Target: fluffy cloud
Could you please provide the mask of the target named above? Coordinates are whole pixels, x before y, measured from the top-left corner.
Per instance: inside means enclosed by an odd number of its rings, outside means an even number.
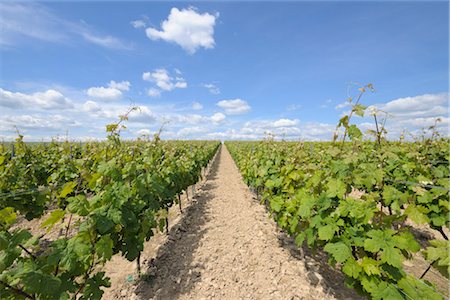
[[[214,132],[207,134],[208,139],[221,140],[254,140],[258,139],[258,135],[254,134],[243,133],[238,130],[234,129],[228,129],[228,130],[220,132]]]
[[[216,113],[210,117],[210,120],[215,123],[219,123],[225,120],[226,116],[222,113]]]
[[[217,103],[218,106],[224,109],[225,109],[225,113],[231,115],[243,114],[249,112],[251,108],[246,101],[239,99],[233,99],[231,100],[222,100]]]
[[[200,110],[204,108],[203,107],[201,103],[197,102],[193,102],[192,105],[192,109],[196,110]]]
[[[11,108],[47,109],[67,109],[73,107],[73,102],[58,91],[51,89],[44,92],[38,92],[31,94],[26,94],[18,92],[13,92],[0,88],[0,106]]]
[[[280,119],[274,122],[273,121],[273,126],[278,128],[279,127],[290,127],[298,125],[299,121],[298,119],[293,120],[289,119]]]
[[[107,87],[92,87],[87,90],[87,95],[94,98],[104,100],[117,100],[121,99],[123,95],[122,91],[128,91],[131,84],[127,81],[116,82],[111,80]]]
[[[97,102],[89,100],[82,105],[82,110],[88,112],[97,112],[101,110],[101,108],[100,106]]]
[[[272,134],[276,139],[299,140],[309,140],[313,141],[326,140],[331,140],[335,125],[325,123],[311,122],[302,123],[297,119],[279,119],[277,120],[258,120],[246,122],[240,130],[236,132],[244,136],[252,136],[252,139],[262,139]]]
[[[212,84],[202,84],[202,86],[206,88],[210,93],[215,95],[220,94],[220,90],[216,85]]]
[[[169,72],[166,69],[162,68],[160,69],[156,69],[152,72],[144,72],[142,76],[143,80],[151,82],[155,84],[159,89],[155,88],[150,88],[148,91],[148,95],[152,97],[158,97],[161,95],[161,91],[171,91],[177,88],[187,88],[187,83],[183,77],[181,77],[181,72],[176,69],[177,76],[174,77],[170,76]]]
[[[123,91],[129,91],[131,85],[129,81],[126,81],[116,82],[112,80],[108,85],[111,88],[117,89]]]
[[[81,123],[65,116],[57,114],[55,115],[29,114],[25,114],[21,115],[8,115],[3,117],[0,121],[0,130],[5,132],[10,131],[16,126],[21,131],[27,132],[30,131],[37,131],[48,130],[53,131],[60,130],[63,128],[74,127],[78,127],[82,125]]]
[[[413,97],[409,97],[401,98],[390,101],[385,104],[379,106],[379,109],[383,110],[392,114],[399,116],[417,116],[418,111],[421,115],[434,116],[441,114],[445,114],[448,108],[449,94],[445,93],[439,94],[426,94]]]
[[[436,118],[440,118],[441,122],[437,122],[437,130],[446,136],[450,135],[448,130],[450,123],[450,119],[448,118],[449,100],[449,93],[441,93],[439,94],[427,94],[410,97],[399,98],[383,104],[375,105],[376,109],[380,111],[380,117],[384,116],[383,112],[388,113],[386,127],[389,137],[393,139],[398,138],[401,134],[405,130],[415,135],[420,134],[423,128],[427,128],[435,123]],[[365,124],[363,128],[371,129],[375,129],[374,123],[364,119]]]
[[[208,131],[208,128],[204,127],[196,126],[192,127],[185,127],[181,129],[177,132],[177,135],[181,137],[191,136],[196,134],[200,134],[204,133]]]
[[[136,130],[136,134],[142,136],[144,135],[148,136],[152,134],[152,132],[148,129],[141,129],[137,131]]]
[[[161,25],[161,31],[151,27],[146,29],[146,35],[152,40],[157,40],[161,39],[169,42],[176,43],[189,53],[194,54],[198,48],[202,47],[207,49],[214,48],[215,44],[214,37],[214,28],[218,14],[213,15],[208,13],[199,14],[194,8],[182,9],[172,8],[167,20],[164,20]]]

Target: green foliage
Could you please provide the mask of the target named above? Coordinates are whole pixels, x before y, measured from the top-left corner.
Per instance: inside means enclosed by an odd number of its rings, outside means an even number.
[[[420,251],[420,245],[405,225],[406,218],[418,224],[425,223],[436,229],[449,225],[448,201],[449,169],[441,166],[448,166],[448,140],[435,141],[426,148],[423,143],[400,143],[383,141],[381,149],[379,143],[363,141],[355,125],[350,125],[350,119],[347,115],[340,120],[339,125],[345,128],[353,143],[338,144],[330,143],[266,142],[226,142],[227,147],[240,170],[245,182],[260,193],[263,201],[269,204],[269,208],[278,225],[295,238],[295,243],[299,246],[305,244],[311,248],[322,248],[329,256],[329,263],[342,271],[346,276],[347,283],[374,299],[441,299],[433,286],[412,277],[403,270],[403,262],[411,258],[413,253]],[[423,253],[433,266],[445,275],[449,272],[448,242],[433,242]],[[360,116],[366,107],[356,105],[353,112]]]
[[[220,144],[216,142],[199,141],[187,142],[178,141],[164,142],[160,140],[127,142],[120,141],[119,131],[125,127],[119,122],[108,127],[110,137],[107,142],[82,144],[58,143],[28,147],[20,139],[16,144],[14,157],[0,151],[3,160],[0,165],[0,204],[0,280],[8,285],[0,285],[2,298],[10,299],[21,298],[25,295],[39,299],[100,299],[103,294],[102,288],[111,285],[103,272],[97,272],[105,262],[111,259],[114,254],[120,254],[131,260],[135,260],[143,249],[144,242],[151,238],[161,216],[175,201],[177,195],[199,180],[202,169],[207,166]],[[13,229],[18,214],[30,219],[42,217],[45,211],[50,212],[40,225],[48,231],[60,229],[61,235],[43,248],[41,236],[32,236],[27,230]],[[126,120],[124,115],[120,121]]]

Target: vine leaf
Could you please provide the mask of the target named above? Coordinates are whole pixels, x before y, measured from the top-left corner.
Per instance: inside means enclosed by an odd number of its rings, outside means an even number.
[[[336,261],[342,263],[352,256],[352,253],[350,247],[343,242],[338,242],[336,243],[328,243],[324,248],[325,251],[331,254]]]

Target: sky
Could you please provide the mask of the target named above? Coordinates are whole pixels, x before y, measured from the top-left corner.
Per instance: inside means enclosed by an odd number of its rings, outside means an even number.
[[[386,127],[389,139],[397,139],[404,133],[411,138],[419,135],[439,118],[438,129],[442,135],[449,136],[449,3],[445,1],[345,2],[301,1],[279,2],[143,2],[98,1],[64,2],[2,1],[0,7],[0,139],[7,141],[17,137],[17,130],[29,141],[36,141],[67,138],[74,140],[96,140],[106,138],[105,126],[115,121],[133,105],[139,108],[130,114],[122,135],[126,139],[152,135],[162,129],[162,139],[236,139],[251,140],[274,136],[279,139],[298,140],[330,140],[340,118],[350,110],[349,97],[356,99],[359,87],[372,82],[375,92],[366,91],[360,100],[363,105],[370,106],[365,117],[354,116],[351,121],[365,132],[375,127],[372,112],[376,111],[380,119],[387,114]]]

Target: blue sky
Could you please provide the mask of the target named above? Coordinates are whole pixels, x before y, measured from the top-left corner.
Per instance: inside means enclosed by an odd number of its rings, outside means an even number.
[[[219,2],[19,2],[1,1],[0,6],[0,23],[3,31],[0,37],[0,138],[6,140],[14,138],[16,125],[29,141],[68,135],[73,139],[97,139],[105,137],[105,126],[127,110],[131,100],[141,109],[131,115],[124,137],[131,138],[154,133],[164,124],[163,137],[169,139],[261,139],[269,133],[289,139],[329,140],[339,118],[350,109],[345,103],[348,96],[356,96],[358,84],[373,83],[377,92],[364,95],[362,102],[389,113],[387,128],[392,139],[398,137],[404,129],[415,135],[423,128],[433,124],[435,118],[441,117],[440,131],[448,136],[449,30],[449,4],[445,2]],[[354,118],[363,130],[374,128],[371,118]]]

